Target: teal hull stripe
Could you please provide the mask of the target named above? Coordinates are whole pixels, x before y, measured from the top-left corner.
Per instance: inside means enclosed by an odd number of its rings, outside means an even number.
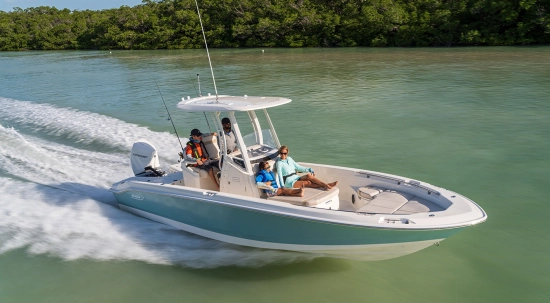
[[[411,242],[447,238],[463,228],[436,230],[399,230],[370,228],[322,222],[286,216],[224,204],[177,197],[139,192],[143,200],[131,199],[132,192],[115,193],[114,194],[120,204],[131,207],[205,230],[234,237],[258,241],[277,243],[305,245],[358,245]]]

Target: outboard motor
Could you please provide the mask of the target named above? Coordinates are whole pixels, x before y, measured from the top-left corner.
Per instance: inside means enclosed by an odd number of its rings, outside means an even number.
[[[153,145],[147,141],[142,139],[133,144],[130,157],[131,161],[131,166],[135,176],[145,177],[156,176],[163,176],[164,172],[160,171],[160,165],[157,152]]]

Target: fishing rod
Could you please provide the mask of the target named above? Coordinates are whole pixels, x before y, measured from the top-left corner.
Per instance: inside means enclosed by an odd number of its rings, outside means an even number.
[[[169,120],[170,120],[173,127],[179,143],[182,150],[182,154],[179,156],[182,157],[183,155],[184,149],[178,134],[172,119],[168,109],[162,95],[159,87],[158,84],[155,79],[153,79],[155,83],[162,100],[168,114]]]

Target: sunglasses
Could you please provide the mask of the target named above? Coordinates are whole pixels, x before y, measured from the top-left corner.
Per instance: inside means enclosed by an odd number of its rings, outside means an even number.
[[[269,166],[265,166],[264,169],[269,169],[271,167]]]
[[[282,155],[287,155],[289,153],[287,152],[285,153],[279,153]]]

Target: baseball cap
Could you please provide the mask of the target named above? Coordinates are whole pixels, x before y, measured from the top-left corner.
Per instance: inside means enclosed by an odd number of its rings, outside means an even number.
[[[195,129],[194,128],[191,132],[191,136],[202,136],[202,133],[199,131],[201,130]]]

